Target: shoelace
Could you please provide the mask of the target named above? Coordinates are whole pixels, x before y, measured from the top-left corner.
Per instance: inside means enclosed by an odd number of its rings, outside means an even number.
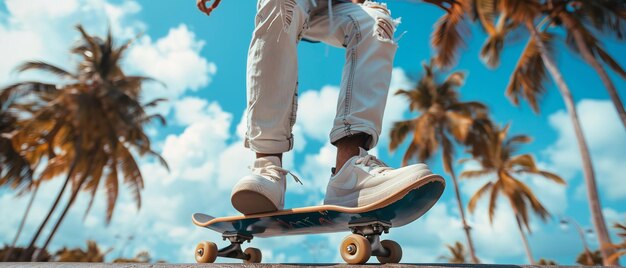
[[[266,167],[266,169],[271,169],[278,172],[279,173],[286,175],[288,174],[292,176],[294,180],[302,185],[303,185],[302,181],[293,173],[290,171],[281,167],[275,166],[269,166],[271,167]],[[273,179],[278,180],[276,181],[280,180],[280,177],[269,176]],[[263,169],[261,168],[256,168],[250,167],[248,168],[254,171],[256,169]]]
[[[366,155],[366,156],[359,158],[356,160],[356,164],[363,164],[364,166],[373,167],[372,171],[379,173],[381,173],[386,170],[390,170],[391,168],[386,164],[372,155]]]
[[[286,175],[288,174],[292,176],[294,180],[302,185],[303,185],[302,181],[293,173],[290,171],[280,167],[272,167],[276,170]]]

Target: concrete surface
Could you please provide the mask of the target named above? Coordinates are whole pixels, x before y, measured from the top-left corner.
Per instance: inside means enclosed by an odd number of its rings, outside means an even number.
[[[292,267],[296,268],[311,267],[331,267],[335,268],[358,267],[371,267],[377,264],[354,266],[343,264],[246,264],[228,263],[224,264],[220,263],[216,264],[129,264],[91,263],[0,263],[0,267],[5,268],[16,268],[20,267],[37,268],[62,268],[66,267],[79,268],[151,268],[180,268],[203,267],[213,267],[217,268],[234,267],[248,267],[271,268],[287,268]],[[426,268],[472,268],[476,267],[497,268],[514,268],[549,267],[584,267],[582,266],[543,266],[521,265],[492,265],[482,264],[478,265],[468,264],[394,264],[392,265],[388,264],[384,267],[392,267],[396,268],[403,267]]]

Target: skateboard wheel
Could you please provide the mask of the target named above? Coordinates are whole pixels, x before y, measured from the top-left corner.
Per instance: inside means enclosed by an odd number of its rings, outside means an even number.
[[[262,259],[262,254],[260,250],[259,249],[250,247],[251,248],[246,248],[244,252],[246,254],[250,257],[249,258],[248,260],[244,260],[244,263],[261,263]]]
[[[217,256],[217,252],[218,250],[216,244],[211,242],[205,241],[198,244],[195,250],[195,259],[197,263],[211,263],[215,262]]]
[[[378,261],[382,264],[391,263],[399,263],[402,257],[402,250],[400,245],[396,242],[392,240],[382,240],[381,243],[382,247],[389,251],[389,256],[385,257],[381,256],[377,256]]]
[[[367,262],[371,256],[371,246],[368,240],[364,237],[360,235],[353,234],[345,237],[340,247],[340,253],[344,261],[349,264],[363,264]]]

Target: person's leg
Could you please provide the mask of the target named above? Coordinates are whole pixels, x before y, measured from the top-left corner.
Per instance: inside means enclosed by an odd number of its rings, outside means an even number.
[[[340,169],[348,159],[359,154],[359,148],[370,149],[376,145],[381,131],[383,115],[390,83],[394,57],[398,46],[393,39],[397,22],[390,17],[390,13],[385,5],[367,0],[364,4],[341,3],[333,6],[333,22],[330,24],[330,16],[322,14],[311,19],[310,28],[305,31],[305,38],[319,40],[337,47],[346,47],[346,61],[343,72],[336,117],[330,136],[330,140],[338,149],[336,169]]]
[[[247,75],[247,130],[245,142],[245,146],[257,153],[257,157],[270,156],[280,157],[282,153],[289,151],[293,146],[293,137],[291,131],[296,119],[297,99],[297,44],[304,25],[308,20],[308,10],[310,6],[310,0],[259,0],[255,26],[248,54]]]
[[[297,44],[304,26],[308,20],[308,11],[311,0],[259,0],[254,31],[248,54],[247,77],[247,131],[245,141],[245,146],[255,152],[257,158],[251,167],[252,172],[240,180],[232,190],[231,201],[235,209],[245,214],[261,213],[283,209],[284,205],[287,171],[282,168],[282,153],[290,150],[293,146],[292,128],[296,119],[297,97]]]
[[[304,33],[306,38],[323,41],[334,46],[345,47],[347,51],[337,112],[330,140],[338,149],[336,168],[328,183],[324,204],[352,207],[366,206],[374,203],[381,202],[408,187],[417,185],[433,178],[432,174],[426,165],[420,164],[394,169],[366,152],[378,143],[382,125],[382,120],[391,78],[392,65],[397,46],[393,39],[396,25],[385,5],[370,1],[360,4],[347,3],[334,5],[333,14],[313,16],[311,22],[311,28]]]

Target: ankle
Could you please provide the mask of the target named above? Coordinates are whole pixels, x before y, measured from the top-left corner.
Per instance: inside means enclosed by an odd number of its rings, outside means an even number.
[[[364,133],[360,133],[355,135],[344,137],[333,144],[337,147],[337,155],[335,168],[333,170],[333,175],[334,175],[354,156],[358,156],[360,152],[360,148],[366,148],[370,136]]]
[[[279,160],[282,167],[282,153],[278,154],[268,154],[260,153],[256,153],[256,159],[262,158],[265,157],[277,157]]]

